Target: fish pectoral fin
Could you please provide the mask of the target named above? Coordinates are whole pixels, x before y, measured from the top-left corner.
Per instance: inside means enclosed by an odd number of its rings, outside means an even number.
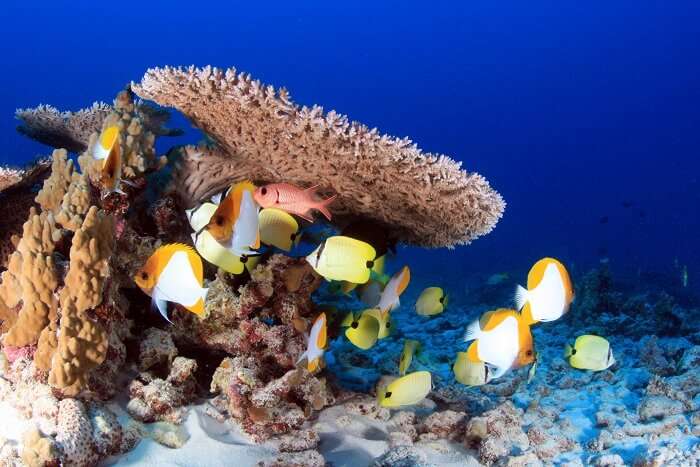
[[[298,365],[305,359],[307,359],[307,356],[308,352],[306,351],[304,351],[298,358],[296,362],[296,365]]]
[[[493,373],[492,374],[491,379],[496,379],[502,376],[507,372],[509,368],[507,367],[497,366],[493,365],[489,365],[489,367],[493,369]]]
[[[157,289],[153,289],[151,304],[152,308],[157,309],[162,316],[169,322],[172,324],[172,321],[169,319],[167,309],[167,302],[162,296]]]

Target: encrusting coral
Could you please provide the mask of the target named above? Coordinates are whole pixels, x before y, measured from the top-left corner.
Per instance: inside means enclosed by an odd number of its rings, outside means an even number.
[[[320,185],[331,188],[340,195],[334,204],[334,213],[339,219],[361,217],[370,219],[384,226],[403,242],[426,246],[452,246],[466,243],[492,230],[504,211],[505,203],[482,176],[464,171],[459,163],[446,156],[421,152],[411,141],[384,135],[333,111],[324,114],[322,107],[300,107],[293,102],[285,89],[277,90],[233,69],[165,67],[148,70],[140,83],[132,85],[134,92],[161,105],[177,108],[217,142],[217,149],[210,151],[203,148],[183,154],[177,188],[185,202],[191,205],[230,185],[233,180],[250,179],[257,182],[286,182],[302,185]]]

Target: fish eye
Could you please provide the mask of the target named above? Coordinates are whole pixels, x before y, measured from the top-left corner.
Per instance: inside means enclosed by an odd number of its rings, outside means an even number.
[[[389,391],[385,393],[385,398],[390,398],[392,394],[393,393]]]
[[[366,265],[368,269],[372,269],[374,265],[374,261],[370,260],[371,261],[367,261]]]
[[[141,277],[144,281],[145,280],[148,278],[148,273],[144,271],[141,273]]]
[[[216,225],[218,226],[222,226],[224,222],[224,220],[222,216],[217,216],[217,218],[215,220]]]
[[[248,256],[244,255],[243,254],[240,258],[240,262],[244,264],[248,261]]]
[[[533,353],[532,350],[528,350],[526,353],[526,354],[529,358],[530,355],[531,357]]]
[[[388,330],[391,326],[391,324],[389,321],[386,325],[386,327]]]
[[[357,329],[359,327],[359,323],[356,321],[354,321],[351,325],[351,326],[353,329]]]
[[[268,188],[265,187],[261,188],[261,193],[262,195],[266,195],[267,193],[267,189]]]

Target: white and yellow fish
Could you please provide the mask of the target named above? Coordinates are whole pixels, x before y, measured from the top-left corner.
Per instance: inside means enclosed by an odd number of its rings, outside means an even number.
[[[499,309],[488,312],[468,326],[465,336],[465,341],[474,340],[467,350],[467,357],[474,363],[484,362],[494,366],[494,373],[492,379],[498,378],[512,368],[518,368],[535,362],[534,344],[529,326],[517,311],[505,309]]]
[[[209,222],[217,208],[216,204],[210,203],[204,203],[198,207],[187,211],[186,212],[192,228],[195,232],[191,235],[197,251],[205,260],[227,272],[234,274],[242,274],[245,268],[250,271],[255,268],[259,260],[259,256],[238,256],[226,248],[213,237],[209,231],[204,228]]]
[[[404,266],[401,270],[394,274],[383,289],[380,300],[377,306],[382,312],[388,312],[396,308],[400,305],[399,297],[406,289],[410,281],[410,271],[408,266]]]
[[[134,280],[141,289],[152,298],[152,303],[166,320],[170,321],[167,314],[167,302],[173,302],[181,305],[201,318],[205,313],[204,304],[208,289],[203,287],[203,266],[200,258],[191,247],[181,244],[168,244],[157,249],[135,275]]]
[[[517,287],[515,297],[516,307],[521,313],[528,324],[553,321],[559,318],[568,311],[574,297],[573,287],[567,270],[560,262],[552,258],[544,258],[535,263],[528,274],[527,289],[521,286]]]
[[[380,388],[377,392],[378,404],[383,407],[392,408],[414,405],[422,401],[430,392],[432,388],[432,380],[430,372],[426,371],[418,371],[406,375],[399,378],[390,383],[385,387]]]
[[[323,364],[322,358],[327,344],[327,323],[325,313],[321,313],[316,319],[313,324],[309,336],[306,336],[307,344],[307,350],[301,354],[297,361],[297,365],[306,358],[307,364],[307,370],[312,373],[316,372]]]
[[[244,181],[235,184],[221,201],[205,228],[217,241],[237,256],[251,256],[256,254],[255,250],[260,247],[260,239],[258,207],[252,197],[256,187],[252,182]]]
[[[114,124],[108,126],[102,130],[93,148],[93,157],[98,160],[102,160],[107,159],[110,154],[119,146],[120,129],[118,125]]]

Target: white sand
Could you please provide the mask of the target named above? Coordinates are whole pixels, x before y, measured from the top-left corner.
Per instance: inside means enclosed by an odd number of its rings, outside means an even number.
[[[277,452],[272,443],[258,445],[250,443],[240,432],[216,421],[204,414],[204,406],[198,405],[191,408],[188,418],[181,428],[189,437],[183,447],[176,449],[166,447],[149,438],[145,438],[131,451],[121,456],[107,459],[102,464],[119,467],[140,465],[203,467],[225,465],[240,467],[254,466],[258,461],[275,456]],[[321,412],[318,418],[309,425],[319,433],[321,439],[319,450],[326,460],[335,467],[365,467],[389,448],[387,423],[360,416],[347,414],[342,406],[329,408]],[[428,462],[442,466],[452,466],[479,465],[461,446],[443,441],[415,443],[416,448],[425,455]],[[0,402],[0,436],[19,444],[24,433],[34,426],[34,422],[25,419],[6,402]],[[111,409],[116,411],[123,425],[128,422],[128,416],[118,407],[112,404]],[[173,425],[161,424],[145,425],[151,434],[161,427]]]

